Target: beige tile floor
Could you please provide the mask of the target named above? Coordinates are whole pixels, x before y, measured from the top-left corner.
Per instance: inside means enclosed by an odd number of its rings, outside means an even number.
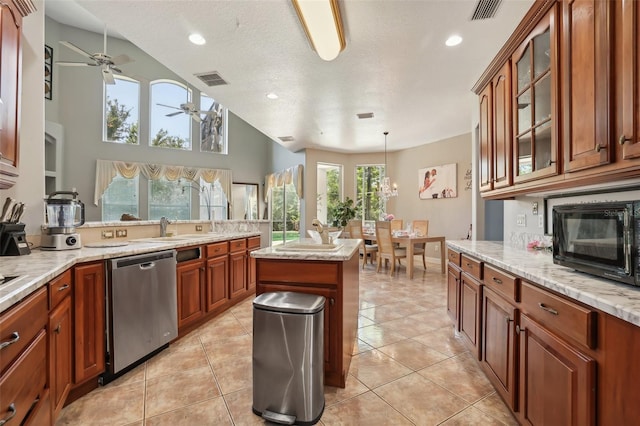
[[[376,273],[373,265],[367,265],[360,275],[360,308],[358,338],[345,389],[325,387],[325,409],[320,425],[513,425],[517,424],[460,339],[454,335],[451,323],[446,314],[446,275],[440,274],[438,262],[429,263],[426,271],[422,269],[422,262],[416,262],[414,280],[408,280],[404,266],[392,277],[385,273]],[[108,385],[94,391],[64,408],[56,425],[257,425],[265,423],[252,412],[252,296],[230,310],[199,328],[149,361]]]

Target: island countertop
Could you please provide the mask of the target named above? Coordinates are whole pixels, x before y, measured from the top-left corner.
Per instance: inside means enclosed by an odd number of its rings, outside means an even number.
[[[7,284],[0,286],[0,313],[26,297],[75,264],[145,253],[222,241],[258,236],[260,232],[248,231],[250,232],[230,232],[193,234],[186,236],[177,235],[173,241],[153,241],[153,238],[144,238],[136,240],[123,241],[121,246],[105,247],[90,247],[84,246],[80,249],[57,251],[44,251],[37,249],[33,250],[29,255],[0,257],[0,271],[5,277],[18,276],[19,278]]]
[[[302,244],[310,246],[316,244],[321,247],[316,241],[310,238],[300,238],[302,239],[289,241],[285,245],[268,247],[251,252],[251,256],[255,258],[300,260],[341,261],[349,260],[354,254],[358,252],[362,240],[358,239],[337,239],[333,242],[340,248],[331,251],[323,250],[313,251],[312,249],[298,250],[287,250],[286,245],[291,244]]]
[[[448,246],[457,251],[468,254],[488,263],[522,277],[527,280],[612,315],[640,327],[640,287],[636,287],[601,278],[584,273],[578,272],[570,268],[554,264],[551,253],[547,252],[517,249],[499,242],[485,241],[447,241]]]

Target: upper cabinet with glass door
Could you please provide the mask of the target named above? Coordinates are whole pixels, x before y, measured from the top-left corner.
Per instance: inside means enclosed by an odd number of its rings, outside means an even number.
[[[513,72],[512,84],[513,88],[514,179],[516,183],[555,175],[559,173],[558,160],[558,122],[557,118],[558,104],[556,93],[558,73],[557,11],[555,5],[541,20],[512,56]]]

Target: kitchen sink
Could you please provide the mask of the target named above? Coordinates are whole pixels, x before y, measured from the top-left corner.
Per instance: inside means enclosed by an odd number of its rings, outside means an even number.
[[[276,251],[282,251],[336,251],[342,248],[344,246],[341,244],[337,244],[329,243],[331,244],[311,243],[288,243],[283,245],[274,247]]]
[[[140,238],[138,239],[132,240],[130,241],[143,242],[170,242],[183,241],[192,239],[196,238],[194,236],[180,235],[179,236],[155,237]]]

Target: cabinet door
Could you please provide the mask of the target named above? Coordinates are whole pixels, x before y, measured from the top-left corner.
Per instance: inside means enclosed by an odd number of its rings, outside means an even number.
[[[493,155],[492,151],[493,141],[493,106],[492,102],[493,96],[493,90],[491,82],[480,95],[479,99],[480,107],[479,136],[479,144],[478,148],[479,162],[479,191],[487,191],[493,189]]]
[[[614,2],[597,0],[563,0],[562,56],[563,68],[563,140],[566,172],[574,171],[609,163],[613,157],[609,143],[612,106],[610,96],[613,87],[610,75],[612,46],[610,33]]]
[[[247,291],[251,292],[255,291],[257,279],[257,274],[256,265],[257,263],[255,258],[251,257],[250,252],[258,249],[248,251],[247,257],[247,266],[248,264],[247,273]]]
[[[449,263],[448,270],[447,293],[447,313],[454,323],[455,329],[459,331],[459,309],[458,311],[460,294],[460,270]]]
[[[513,411],[517,411],[516,400],[516,343],[515,324],[517,312],[515,308],[496,293],[484,286],[483,293],[482,365],[492,383]]]
[[[520,320],[520,363],[519,367],[520,397],[520,422],[524,424],[537,425],[595,425],[595,361],[564,342],[522,313]]]
[[[514,143],[513,147],[514,167],[514,182],[521,182],[556,175],[559,171],[557,160],[558,154],[558,131],[557,104],[559,97],[557,96],[558,62],[556,7],[555,5],[540,21],[512,56],[513,71],[512,80],[512,90],[513,102],[512,106]]]
[[[229,264],[227,255],[225,255],[207,260],[207,283],[206,306],[207,312],[211,311],[226,304],[229,298],[228,285],[228,264]]]
[[[0,105],[0,174],[17,177],[18,173],[20,98],[21,56],[21,33],[22,17],[10,2],[0,2]],[[0,189],[11,186],[8,180],[0,176]]]
[[[71,297],[67,297],[50,313],[49,320],[49,381],[52,415],[55,419],[63,406],[71,386],[72,376],[72,333],[71,310]]]
[[[73,304],[74,326],[74,352],[75,358],[74,385],[101,374],[105,369],[105,292],[104,269],[103,262],[88,264],[81,264],[74,268]]]
[[[179,329],[201,318],[204,314],[204,282],[205,268],[201,262],[192,262],[177,265],[177,286],[178,308],[178,325]]]
[[[472,351],[478,359],[481,359],[481,343],[480,339],[481,327],[481,319],[482,287],[480,283],[466,273],[461,273],[461,279],[460,302],[460,331],[464,337],[468,345],[473,349]]]
[[[640,5],[637,0],[622,0],[622,70],[618,78],[622,78],[622,134],[618,136],[618,141],[622,146],[622,158],[629,159],[640,157]]]
[[[230,288],[231,286],[230,295],[231,299],[244,295],[246,290],[246,274],[247,272],[246,251],[234,253],[229,255],[230,263]]]
[[[512,167],[511,148],[512,144],[511,127],[512,122],[511,115],[511,63],[508,61],[493,80],[493,189],[506,187],[512,185]]]

